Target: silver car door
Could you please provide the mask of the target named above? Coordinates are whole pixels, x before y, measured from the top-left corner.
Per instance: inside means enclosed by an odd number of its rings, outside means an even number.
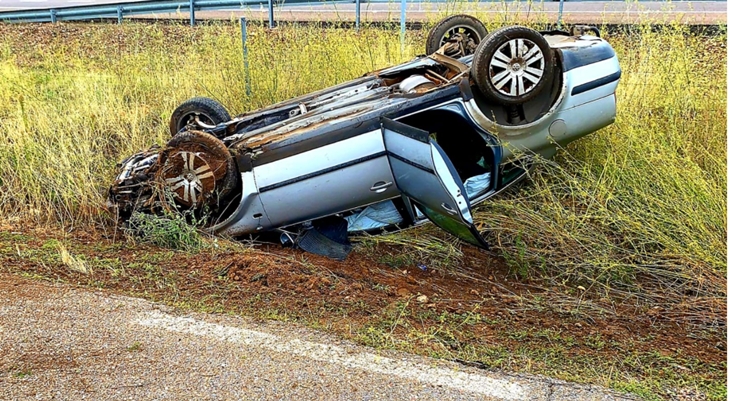
[[[400,196],[399,192],[394,184],[381,133],[377,126],[371,131],[276,160],[253,168],[254,174],[263,207],[272,227],[279,227],[311,220]]]
[[[454,167],[442,149],[430,139],[428,132],[389,119],[383,118],[381,122],[385,148],[397,188],[406,196],[436,225],[459,238],[476,246],[484,248],[489,247],[474,226],[470,210],[470,205],[464,188]]]

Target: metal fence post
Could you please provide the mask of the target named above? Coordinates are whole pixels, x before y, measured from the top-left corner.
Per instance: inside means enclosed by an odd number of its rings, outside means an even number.
[[[245,90],[247,97],[251,97],[251,90],[250,73],[248,59],[247,36],[247,26],[245,17],[241,17],[240,20],[241,30],[242,44],[243,56],[244,70]]]
[[[355,0],[355,29],[359,31],[360,26],[361,6],[361,1],[359,0]]]
[[[404,49],[405,43],[405,39],[406,17],[406,0],[401,0],[401,4],[400,25],[400,35],[401,49],[401,53]]]
[[[55,9],[51,9],[50,12],[51,21],[52,23],[56,23],[57,22],[56,15],[57,11]]]
[[[268,0],[269,23],[269,28],[274,28],[274,15],[273,0]]]
[[[120,4],[118,7],[117,5],[117,16],[118,24],[122,24],[123,16],[123,8]]]
[[[560,29],[562,24],[562,20],[563,10],[564,0],[560,0],[559,5],[559,11],[558,15],[557,28]]]
[[[189,0],[190,18],[190,24],[191,26],[195,26],[195,11],[194,6],[195,8],[195,3],[194,5],[195,0]]]

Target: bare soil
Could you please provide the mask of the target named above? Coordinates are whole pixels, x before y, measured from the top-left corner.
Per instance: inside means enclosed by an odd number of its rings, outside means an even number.
[[[726,349],[725,326],[678,324],[672,317],[676,311],[655,309],[630,296],[622,303],[589,290],[549,287],[538,281],[517,279],[500,257],[464,245],[465,256],[459,266],[436,268],[415,264],[396,265],[383,263],[383,256],[403,250],[384,246],[353,252],[344,263],[271,244],[236,245],[225,242],[197,253],[177,252],[127,241],[116,233],[69,232],[0,226],[0,271],[41,279],[106,289],[112,292],[138,296],[188,309],[244,314],[263,319],[294,320],[373,346],[401,349],[432,356],[459,360],[474,366],[544,374],[635,391],[631,384],[647,380],[646,387],[661,386],[663,376],[679,386],[663,395],[674,400],[684,384],[695,388],[725,388]],[[60,257],[60,250],[66,248],[75,261],[82,261],[89,270],[86,274],[73,270],[73,263]],[[618,376],[614,382],[600,370],[616,368]]]

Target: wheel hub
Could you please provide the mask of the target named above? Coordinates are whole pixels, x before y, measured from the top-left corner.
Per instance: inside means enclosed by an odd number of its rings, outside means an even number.
[[[515,97],[525,95],[534,89],[543,77],[545,69],[545,62],[543,53],[537,44],[528,39],[511,39],[504,43],[494,53],[489,63],[491,83],[497,91],[506,96]]]
[[[177,202],[190,207],[195,207],[201,205],[207,196],[213,193],[215,189],[216,178],[213,170],[207,161],[202,156],[199,152],[183,151],[177,151],[170,156],[165,166],[163,174],[164,180],[166,187],[170,192]]]
[[[479,33],[472,28],[466,25],[458,25],[449,30],[440,40],[440,46],[443,46],[448,43],[454,44],[454,50],[451,50],[450,56],[464,56],[473,53],[481,39]]]

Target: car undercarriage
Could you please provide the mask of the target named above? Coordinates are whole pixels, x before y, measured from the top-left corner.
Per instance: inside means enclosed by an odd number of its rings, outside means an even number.
[[[108,205],[125,221],[135,212],[159,214],[171,210],[184,211],[215,233],[237,236],[272,231],[281,233],[281,241],[339,258],[348,253],[347,232],[388,231],[431,221],[465,241],[481,247],[487,247],[471,218],[470,207],[495,195],[524,175],[524,166],[532,156],[551,157],[559,147],[613,122],[615,115],[615,88],[621,73],[612,48],[596,36],[577,36],[558,31],[538,33],[524,27],[507,27],[487,35],[481,23],[469,16],[455,16],[431,30],[443,38],[428,37],[427,46],[440,46],[434,51],[403,64],[369,73],[361,78],[231,118],[223,106],[211,99],[194,97],[177,108],[170,121],[171,140],[163,147],[153,147],[121,162],[120,171],[109,193]]]

